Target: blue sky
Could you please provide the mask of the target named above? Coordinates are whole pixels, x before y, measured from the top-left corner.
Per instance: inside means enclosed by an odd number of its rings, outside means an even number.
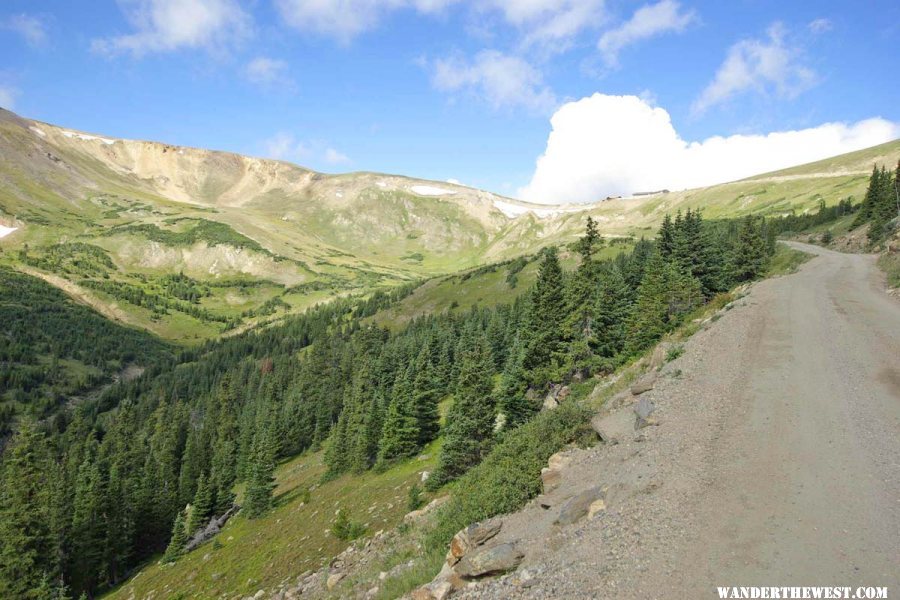
[[[0,104],[28,117],[88,131],[281,158],[326,171],[371,170],[447,179],[538,201],[583,201],[644,186],[691,186],[749,173],[729,171],[713,158],[721,155],[757,170],[892,139],[900,134],[900,78],[896,77],[900,27],[900,4],[894,1],[805,3],[744,0],[729,2],[577,0],[171,0],[70,1],[5,0],[0,10]],[[782,131],[800,132],[780,153],[771,151],[780,138],[759,137]],[[649,159],[669,162],[678,168],[654,180]],[[714,136],[737,136],[722,153],[705,141]],[[822,131],[823,123],[843,123]]]

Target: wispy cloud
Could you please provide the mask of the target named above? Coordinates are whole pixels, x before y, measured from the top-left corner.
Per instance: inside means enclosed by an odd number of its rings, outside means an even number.
[[[11,16],[0,22],[0,28],[13,31],[22,37],[30,46],[35,47],[44,45],[47,41],[48,37],[46,24],[43,19],[36,16],[23,13]]]
[[[808,28],[812,33],[817,34],[825,33],[833,29],[833,24],[829,19],[825,18],[817,18],[812,21],[808,24]]]
[[[16,100],[20,95],[20,91],[16,88],[10,85],[0,83],[0,106],[9,110],[13,110],[15,108]]]
[[[333,37],[343,43],[347,43],[360,34],[377,27],[381,20],[387,13],[400,9],[411,9],[423,13],[436,13],[459,0],[275,0],[276,7],[283,20],[291,27],[300,31]]]
[[[538,44],[567,44],[573,36],[590,27],[596,27],[603,23],[605,0],[341,0],[274,0],[278,11],[285,23],[299,31],[332,37],[343,43],[348,43],[358,36],[379,26],[388,14],[402,10],[413,11],[425,15],[441,14],[451,7],[460,6],[471,11],[481,21],[492,15],[497,15],[507,24],[519,30],[522,45],[526,47]]]
[[[348,156],[341,152],[333,148],[330,147],[325,150],[324,156],[324,160],[328,163],[334,165],[347,163],[351,162]]]
[[[713,79],[694,102],[691,109],[694,115],[702,114],[710,108],[745,92],[755,92],[761,94],[774,94],[780,97],[792,98],[814,85],[818,79],[815,72],[801,62],[801,49],[788,43],[786,39],[787,30],[781,23],[770,25],[765,39],[747,39],[738,42],[731,47]]]
[[[353,161],[344,153],[336,149],[332,146],[320,140],[300,140],[292,133],[285,131],[280,131],[262,142],[263,154],[269,158],[304,163],[335,165],[349,164]]]
[[[284,89],[294,89],[294,82],[289,73],[289,66],[286,61],[263,56],[259,56],[249,61],[243,68],[243,74],[246,79],[252,83],[259,86],[268,88],[277,87]]]
[[[506,23],[518,29],[521,34],[523,47],[540,46],[544,49],[559,51],[567,49],[574,38],[587,29],[599,27],[606,19],[605,0],[490,0],[482,3],[472,3],[482,11],[494,10],[501,14]]]
[[[662,0],[658,3],[643,6],[636,11],[630,19],[619,26],[604,33],[598,42],[597,46],[608,67],[617,67],[619,54],[624,48],[650,38],[669,32],[681,32],[698,19],[694,10],[683,10],[680,4],[674,0]]]
[[[135,31],[129,34],[92,40],[92,49],[97,52],[110,54],[127,53],[137,56],[159,52],[166,52],[187,48],[201,48],[213,51],[221,51],[248,36],[252,28],[252,20],[236,0],[120,0],[120,5]]]
[[[521,57],[510,55],[494,50],[487,50],[479,53],[471,60],[458,57],[452,57],[435,60],[430,66],[432,70],[432,84],[436,89],[447,92],[468,91],[481,98],[496,108],[509,107],[521,107],[540,112],[552,110],[557,101],[553,92],[544,82],[541,72]]]

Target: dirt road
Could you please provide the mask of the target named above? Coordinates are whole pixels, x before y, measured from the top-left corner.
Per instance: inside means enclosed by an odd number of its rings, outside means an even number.
[[[463,593],[472,597],[585,598],[716,598],[715,586],[888,586],[889,597],[900,596],[900,303],[884,294],[873,256],[841,254],[813,246],[794,244],[797,248],[817,255],[795,274],[758,283],[735,307],[689,341],[683,356],[663,369],[666,374],[647,396],[656,404],[661,425],[645,429],[635,441],[576,453],[565,483],[573,494],[588,484],[631,488],[628,498],[611,502],[607,513],[565,529],[541,526],[542,509],[532,505],[506,520],[504,535],[528,550],[522,572]]]

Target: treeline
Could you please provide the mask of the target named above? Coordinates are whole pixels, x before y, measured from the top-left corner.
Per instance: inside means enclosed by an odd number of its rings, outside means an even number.
[[[47,589],[90,595],[122,580],[133,566],[168,547],[165,560],[176,560],[184,541],[210,514],[220,514],[232,504],[235,482],[246,482],[243,513],[250,517],[264,513],[272,503],[273,475],[277,459],[324,447],[330,475],[383,467],[416,453],[442,432],[444,439],[437,472],[428,480],[432,488],[454,479],[482,460],[500,435],[528,421],[539,410],[549,385],[611,371],[648,347],[710,297],[763,273],[775,244],[762,219],[749,217],[739,222],[705,223],[698,211],[665,219],[656,242],[641,240],[632,251],[605,262],[593,258],[602,243],[592,220],[577,247],[582,259],[575,272],[562,271],[556,249],[542,251],[538,279],[532,290],[510,305],[422,317],[394,334],[366,323],[366,318],[412,292],[413,285],[360,302],[338,300],[278,325],[209,344],[185,353],[177,366],[152,369],[136,381],[110,388],[103,396],[42,428],[26,422],[4,456],[0,497],[0,597],[37,598]],[[446,423],[440,427],[439,404],[450,402]]]
[[[855,227],[869,223],[868,238],[871,244],[877,244],[883,241],[897,228],[897,220],[900,215],[900,161],[895,172],[882,166],[879,170],[877,165],[873,168],[866,194],[853,225]]]
[[[860,205],[853,203],[852,198],[848,197],[831,206],[826,206],[824,200],[820,200],[816,213],[791,214],[767,219],[767,227],[776,235],[801,232],[833,221],[856,212],[860,209]]]

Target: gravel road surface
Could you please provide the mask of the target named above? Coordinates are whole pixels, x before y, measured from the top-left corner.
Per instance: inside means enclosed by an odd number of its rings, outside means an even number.
[[[567,527],[552,525],[552,510],[534,503],[505,519],[500,541],[514,541],[527,551],[519,572],[465,589],[458,596],[476,598],[717,598],[715,586],[888,586],[889,597],[900,596],[900,303],[886,294],[873,256],[844,254],[793,242],[794,247],[816,255],[795,274],[759,282],[729,310],[686,343],[684,355],[666,366],[655,388],[644,395],[655,403],[660,425],[646,428],[632,441],[575,452],[558,495],[602,484],[621,493],[609,498],[607,512]]]

